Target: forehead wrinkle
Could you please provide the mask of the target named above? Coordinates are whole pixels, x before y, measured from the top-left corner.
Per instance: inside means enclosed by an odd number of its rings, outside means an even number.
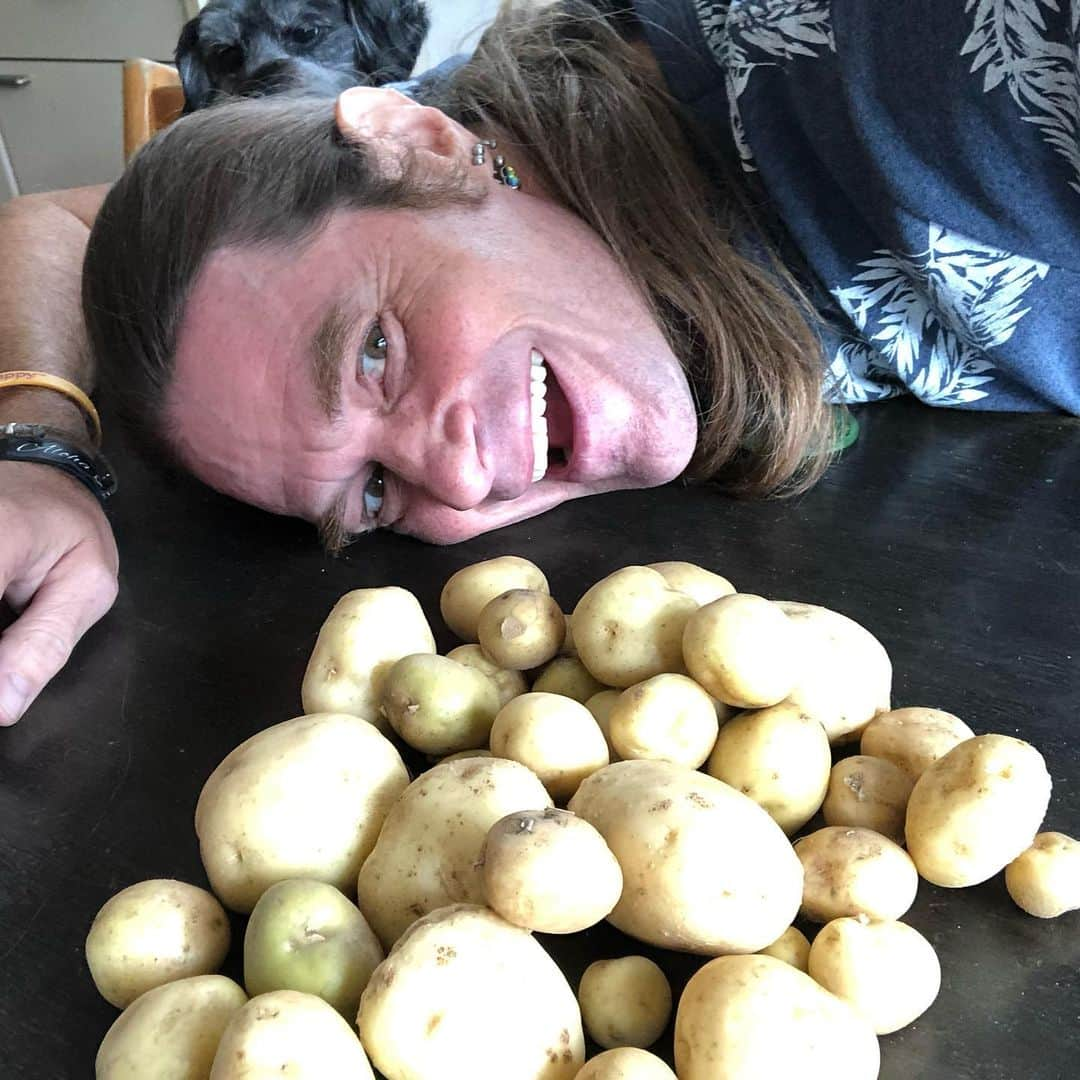
[[[341,362],[349,334],[349,322],[341,306],[335,303],[323,318],[311,339],[309,353],[314,389],[317,402],[328,419],[333,420],[340,416],[341,393]]]

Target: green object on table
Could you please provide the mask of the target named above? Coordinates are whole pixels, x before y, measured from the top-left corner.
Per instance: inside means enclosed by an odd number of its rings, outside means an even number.
[[[835,427],[833,446],[833,451],[839,453],[853,445],[859,437],[859,425],[856,419],[847,409],[838,408],[834,411]]]

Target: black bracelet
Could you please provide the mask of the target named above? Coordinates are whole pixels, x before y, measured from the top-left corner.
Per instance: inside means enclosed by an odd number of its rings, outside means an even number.
[[[52,434],[49,429],[40,425],[18,424],[0,425],[0,461],[21,461],[47,464],[59,469],[76,479],[91,491],[103,506],[117,489],[117,482],[107,461],[102,455],[87,451],[64,437]]]

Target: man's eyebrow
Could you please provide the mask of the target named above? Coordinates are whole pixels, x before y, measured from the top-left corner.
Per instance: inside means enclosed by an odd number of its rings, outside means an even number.
[[[350,323],[342,307],[336,304],[329,309],[311,338],[308,350],[317,402],[328,419],[332,421],[339,417],[341,400],[342,356],[349,337]]]

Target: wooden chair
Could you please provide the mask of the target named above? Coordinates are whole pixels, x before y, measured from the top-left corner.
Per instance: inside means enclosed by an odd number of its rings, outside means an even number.
[[[182,113],[184,98],[178,73],[175,67],[145,59],[131,59],[124,63],[123,76],[124,151],[126,161],[157,132],[172,123]]]

